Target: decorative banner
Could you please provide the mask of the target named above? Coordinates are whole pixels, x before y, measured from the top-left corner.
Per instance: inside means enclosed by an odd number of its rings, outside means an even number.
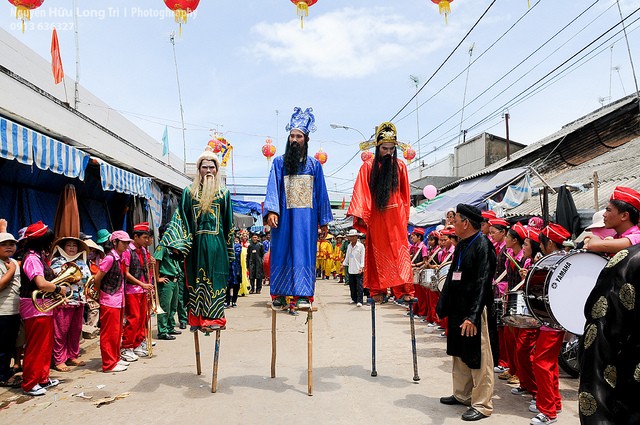
[[[424,187],[423,191],[423,195],[424,195],[426,199],[430,200],[436,197],[437,193],[437,188],[432,185],[428,185]]]
[[[25,28],[25,21],[30,21],[30,11],[39,7],[43,4],[44,0],[10,0],[8,1],[16,7],[16,18],[22,21],[22,31],[24,34]]]
[[[292,3],[296,5],[297,11],[297,15],[300,16],[301,22],[301,27],[303,30],[304,24],[304,17],[308,17],[309,7],[315,4],[319,0],[291,0]]]

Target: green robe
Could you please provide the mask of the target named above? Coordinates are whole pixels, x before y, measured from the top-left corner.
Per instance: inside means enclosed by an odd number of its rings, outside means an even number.
[[[191,246],[185,260],[185,272],[188,300],[188,309],[191,314],[208,319],[215,319],[224,318],[224,303],[230,262],[235,258],[233,247],[233,223],[232,206],[229,192],[225,187],[213,202],[208,212],[202,212],[199,205],[199,200],[192,197],[190,188],[186,187],[183,192],[181,202],[173,218],[174,224],[180,224],[183,240],[192,241]]]

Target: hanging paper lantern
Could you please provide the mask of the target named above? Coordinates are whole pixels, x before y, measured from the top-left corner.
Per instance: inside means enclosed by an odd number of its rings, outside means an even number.
[[[179,24],[179,32],[181,36],[182,30],[182,24],[187,24],[187,17],[191,12],[195,11],[199,4],[200,0],[164,0],[165,5],[170,9],[174,11],[175,17],[175,22]]]
[[[16,7],[16,18],[22,20],[22,31],[24,34],[25,26],[25,21],[30,21],[30,11],[39,7],[43,4],[44,0],[10,0],[8,1]]]
[[[323,165],[327,162],[328,156],[325,152],[324,153],[321,147],[318,152],[314,155],[314,158],[317,160]]]
[[[374,154],[372,152],[368,151],[363,151],[361,154],[361,158],[363,162],[367,162],[366,161],[373,158],[374,156]]]
[[[451,12],[450,3],[454,1],[455,0],[431,0],[433,3],[438,5],[439,7],[439,13],[445,16],[445,23],[448,23],[448,16]]]
[[[297,15],[300,16],[301,22],[301,28],[303,28],[304,21],[304,17],[308,16],[309,7],[315,4],[319,0],[291,0],[292,3],[296,5],[297,9]]]
[[[263,156],[265,156],[269,163],[271,160],[271,158],[275,155],[276,151],[276,147],[272,144],[272,140],[270,138],[266,139],[265,145],[262,146],[262,152]]]
[[[409,163],[416,157],[416,153],[414,149],[410,147],[409,147],[405,149],[403,153],[403,156],[407,161]]]

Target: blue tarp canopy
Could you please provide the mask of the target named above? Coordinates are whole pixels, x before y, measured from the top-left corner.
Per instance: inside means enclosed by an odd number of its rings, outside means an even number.
[[[502,188],[512,181],[524,175],[527,169],[523,167],[507,170],[478,177],[461,183],[453,189],[440,194],[440,198],[435,200],[426,208],[411,215],[409,221],[411,225],[425,227],[440,224],[448,208],[454,208],[461,203],[470,204],[482,209],[487,209],[486,198]]]

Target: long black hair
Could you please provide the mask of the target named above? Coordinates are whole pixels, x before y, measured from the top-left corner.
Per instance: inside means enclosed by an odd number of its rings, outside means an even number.
[[[49,255],[54,238],[54,233],[49,227],[46,232],[42,236],[35,238],[29,238],[25,239],[24,246],[24,251],[25,253],[31,250],[39,254]]]
[[[374,159],[369,182],[369,187],[376,209],[383,210],[387,205],[391,194],[397,191],[399,186],[399,176],[397,158],[397,147],[392,154],[383,158],[380,154],[380,145],[376,146]]]

